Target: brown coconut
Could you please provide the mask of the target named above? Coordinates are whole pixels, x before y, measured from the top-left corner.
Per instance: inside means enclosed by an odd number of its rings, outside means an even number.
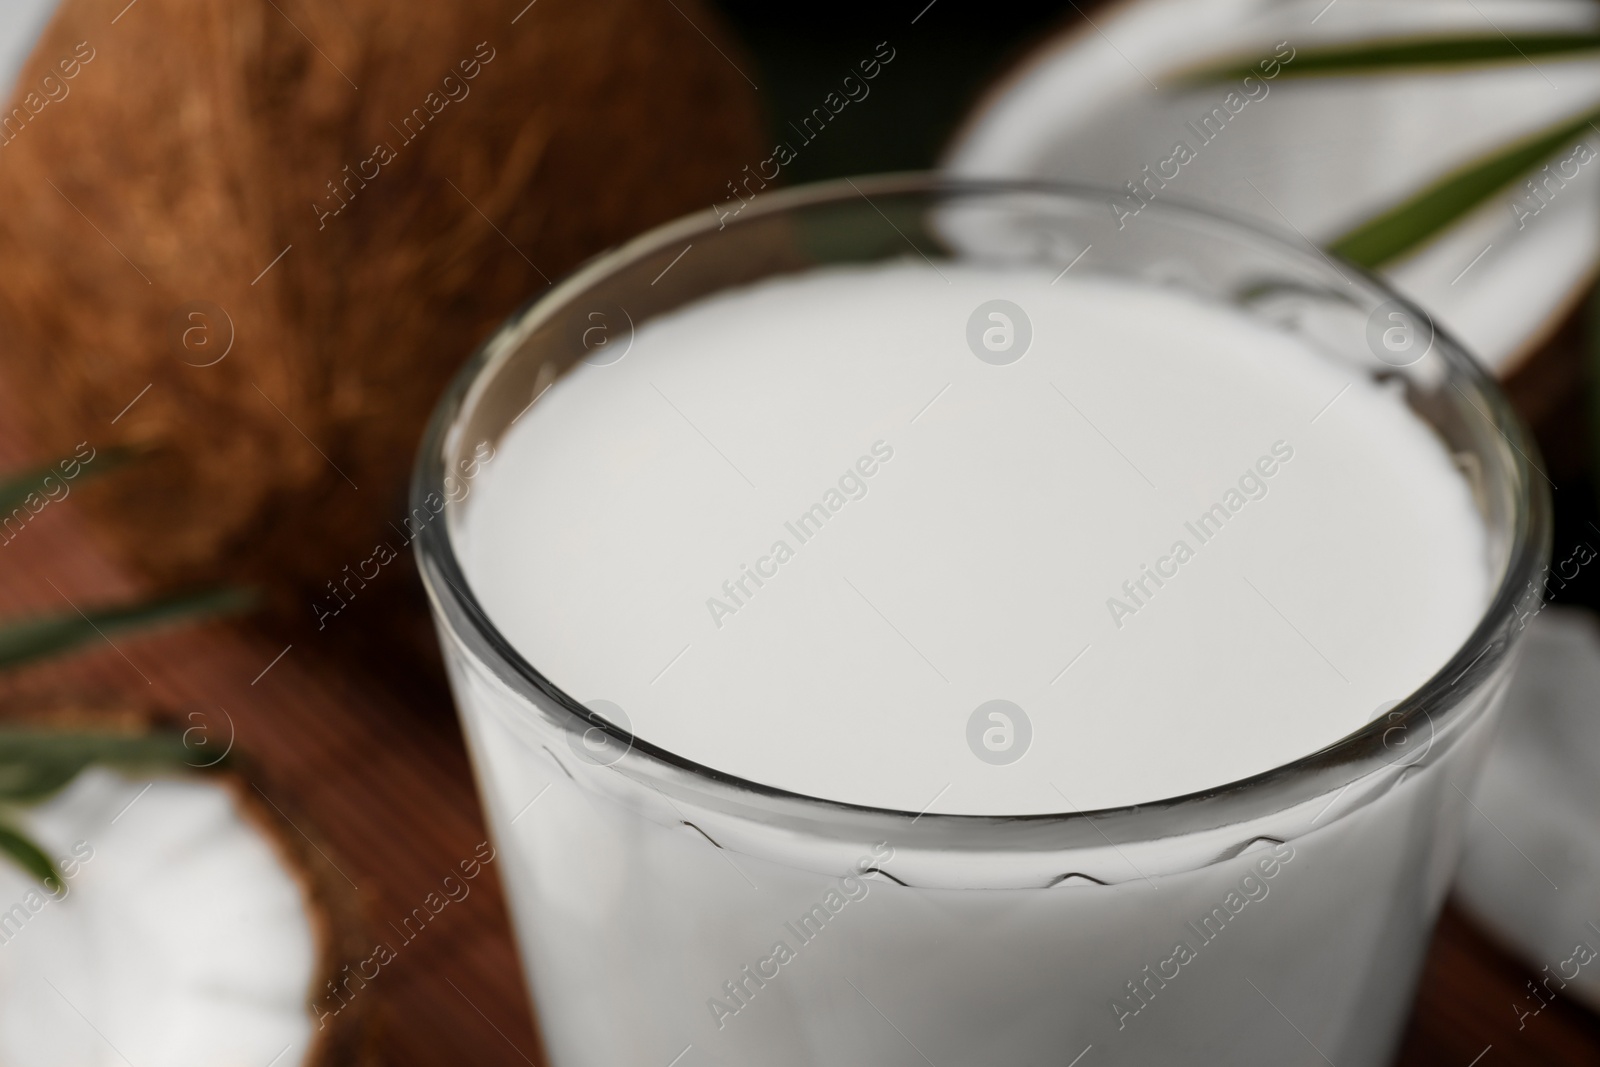
[[[259,586],[282,611],[315,626],[312,599],[357,570],[371,574],[375,546],[386,541],[402,558],[385,572],[409,568],[400,528],[408,474],[425,420],[451,374],[504,316],[584,259],[654,224],[727,198],[727,182],[760,153],[760,125],[749,65],[702,2],[682,0],[460,0],[450,3],[144,0],[66,0],[29,61],[0,135],[0,375],[25,397],[29,429],[43,454],[70,457],[78,444],[138,446],[143,460],[85,489],[81,502],[126,558],[166,586],[227,580]],[[406,578],[383,576],[371,585],[403,590]]]

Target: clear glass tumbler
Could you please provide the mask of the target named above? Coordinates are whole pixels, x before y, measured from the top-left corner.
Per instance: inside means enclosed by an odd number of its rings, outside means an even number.
[[[522,309],[466,366],[441,402],[421,447],[412,505],[446,521],[420,523],[418,551],[551,1062],[557,1067],[908,1065],[1311,1064],[1375,1067],[1393,1055],[1428,938],[1453,872],[1464,811],[1548,551],[1549,507],[1531,441],[1485,373],[1418,310],[1372,277],[1309,247],[1207,212],[1157,203],[1121,230],[1104,192],[1047,185],[949,182],[911,174],[768,192],[733,214],[710,210],[663,227],[593,261]],[[1488,535],[1491,601],[1469,640],[1434,677],[1393,709],[1335,744],[1250,779],[1129,808],[1009,818],[870,809],[781,791],[690,762],[572,698],[506,642],[476,601],[453,546],[470,476],[512,422],[565,370],[597,353],[592,327],[603,323],[613,345],[653,317],[729,287],[818,266],[919,256],[1064,269],[1092,244],[1095,271],[1179,287],[1265,318],[1363,373],[1395,379],[1468,477]],[[1428,336],[1424,356],[1388,359],[1373,343],[1396,325]]]

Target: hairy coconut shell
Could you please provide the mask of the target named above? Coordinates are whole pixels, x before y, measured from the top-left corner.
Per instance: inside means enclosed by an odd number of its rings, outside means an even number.
[[[247,581],[311,623],[311,597],[369,561],[379,540],[403,552],[404,487],[424,421],[450,375],[500,319],[581,260],[652,225],[727,197],[726,183],[760,152],[758,109],[740,57],[702,4],[687,0],[461,0],[446,4],[245,0],[216,5],[184,0],[66,0],[24,70],[0,136],[0,350],[7,386],[22,392],[37,444],[66,458],[78,444],[137,446],[144,459],[83,492],[83,503],[128,559],[162,582]]]
[[[248,779],[241,770],[220,771],[223,783],[231,790],[242,816],[267,836],[304,891],[318,948],[316,971],[307,999],[319,1024],[304,1060],[306,1067],[375,1067],[381,1060],[377,1041],[382,1024],[381,1001],[376,996],[351,997],[347,1002],[330,996],[329,987],[349,978],[346,968],[370,956],[374,946],[362,902],[329,854],[333,849],[308,816],[273,786],[260,767],[247,761]],[[336,1012],[319,1015],[317,1004]]]

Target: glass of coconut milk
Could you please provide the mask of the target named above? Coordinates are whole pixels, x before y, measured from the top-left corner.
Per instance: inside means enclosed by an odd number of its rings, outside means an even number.
[[[1104,191],[906,176],[809,186],[680,220],[592,262],[527,306],[475,356],[443,400],[423,444],[414,487],[419,552],[551,1062],[558,1067],[1228,1063],[1385,1064],[1399,1036],[1426,942],[1453,871],[1462,816],[1548,548],[1548,502],[1530,440],[1488,378],[1424,313],[1367,275],[1301,244],[1199,210],[1159,205],[1120,223]]]

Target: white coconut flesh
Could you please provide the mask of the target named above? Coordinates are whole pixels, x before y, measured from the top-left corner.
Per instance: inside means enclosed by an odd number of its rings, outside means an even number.
[[[1500,941],[1518,951],[1535,971],[1546,966],[1566,982],[1559,995],[1575,997],[1600,1011],[1600,963],[1589,954],[1600,948],[1593,903],[1600,897],[1600,828],[1594,817],[1600,806],[1600,784],[1594,773],[1595,752],[1600,751],[1600,628],[1592,612],[1549,606],[1528,626],[1522,662],[1507,692],[1502,726],[1475,790],[1476,810],[1468,814],[1464,857],[1455,887],[1460,898]],[[1517,1004],[1517,1011],[1533,1011],[1537,1001]]]
[[[44,27],[58,5],[58,0],[5,0],[0,6],[0,98],[7,98],[11,96],[16,78]]]
[[[70,875],[58,900],[9,860],[0,860],[0,1063],[10,1067],[219,1067],[233,1064],[280,1067],[306,1062],[315,1028],[308,1004],[317,964],[317,940],[305,891],[263,829],[249,819],[223,781],[201,776],[136,780],[91,767],[58,794],[23,813],[18,826]]]
[[[1376,39],[1593,30],[1600,26],[1600,6],[1567,0],[1326,0],[1129,0],[1040,48],[980,102],[949,150],[945,167],[953,175],[1073,181],[1122,190],[1171,157],[1180,140],[1196,153],[1154,196],[1209,204],[1323,244],[1331,241],[1457,169],[1511,143],[1578,116],[1600,102],[1600,60],[1543,57],[1458,70],[1426,69],[1400,73],[1263,80],[1208,144],[1189,129],[1240,87],[1238,82],[1183,86],[1171,75],[1228,59],[1270,58],[1281,41],[1294,50]],[[1383,274],[1491,367],[1505,374],[1554,328],[1586,282],[1600,250],[1600,160],[1594,160],[1542,202],[1519,183],[1494,197],[1411,255],[1384,268]]]

